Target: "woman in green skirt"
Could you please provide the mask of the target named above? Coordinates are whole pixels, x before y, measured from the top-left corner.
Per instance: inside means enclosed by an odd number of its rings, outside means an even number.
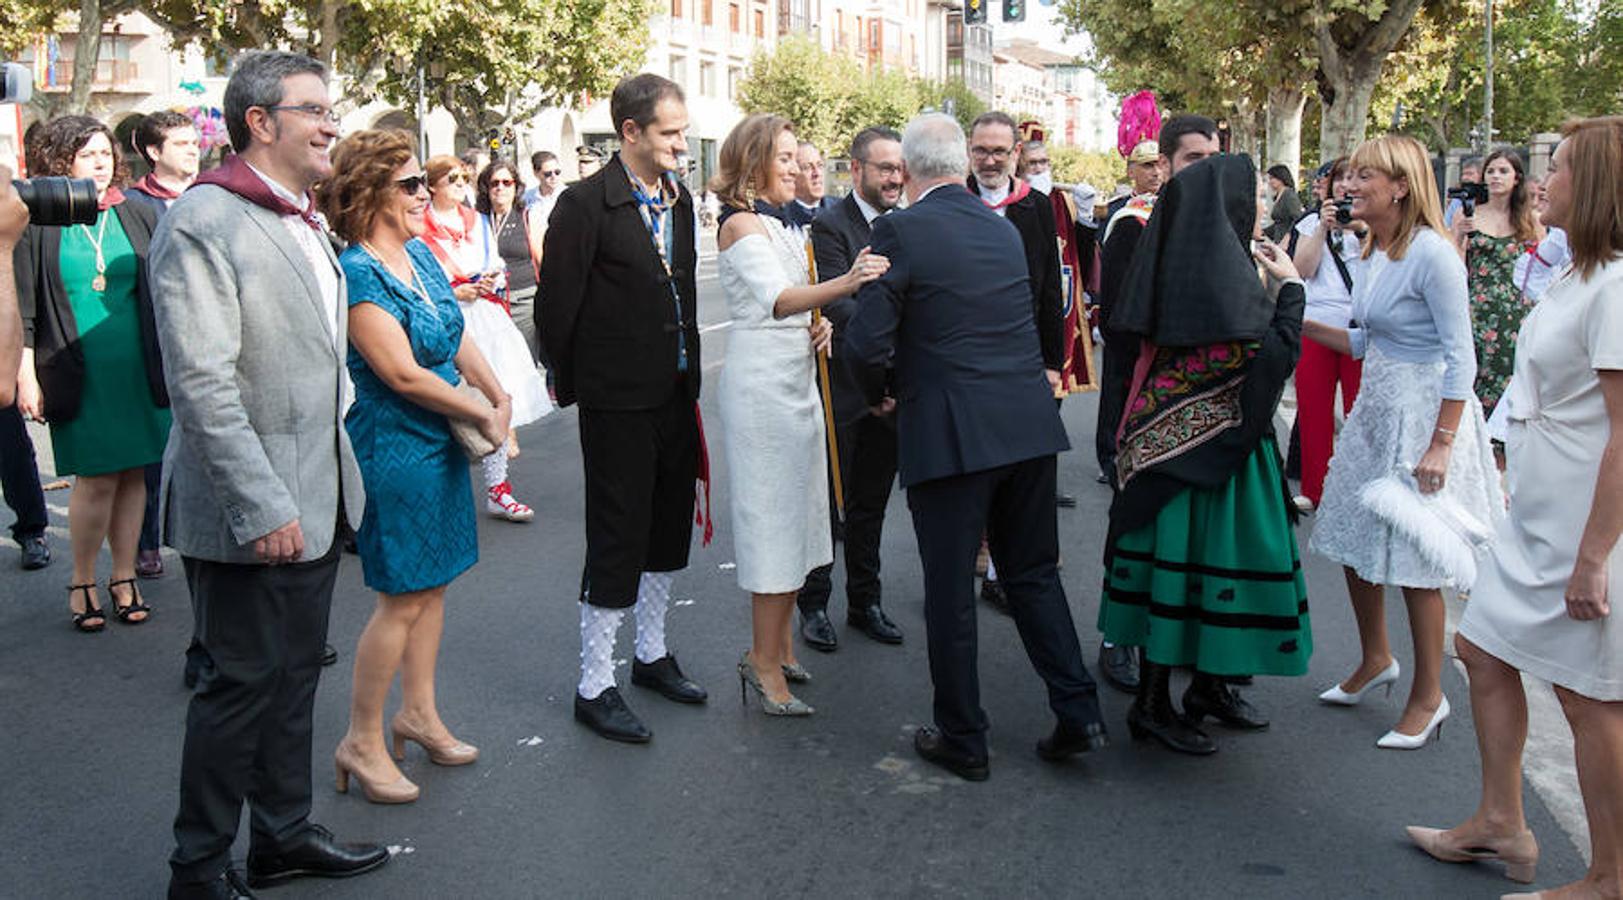
[[[28,417],[49,422],[57,475],[77,475],[68,509],[74,573],[68,596],[73,625],[81,631],[100,631],[107,618],[97,597],[96,561],[104,541],[111,550],[112,570],[107,586],[117,618],[128,625],[143,622],[151,615],[135,584],[135,560],[145,503],[144,466],[161,460],[171,424],[146,275],[146,255],[156,220],[147,204],[124,202],[120,187],[128,176],[109,130],[95,118],[65,115],[42,126],[36,150],[45,174],[94,180],[100,206],[95,222],[65,227],[30,225],[14,254],[26,347],[19,377],[19,408]]]
[[[1305,290],[1284,251],[1261,236],[1256,171],[1246,156],[1220,156],[1186,167],[1163,189],[1112,313],[1112,325],[1141,341],[1118,436],[1117,493],[1112,504],[1099,625],[1109,643],[1143,648],[1140,688],[1127,720],[1134,737],[1154,737],[1173,750],[1195,754],[1215,753],[1215,743],[1198,726],[1207,715],[1228,726],[1256,731],[1269,724],[1229,683],[1235,676],[1304,674],[1311,649],[1305,587],[1292,525],[1294,517],[1273,433],[1272,416],[1299,352]],[[1179,714],[1169,697],[1172,667],[1192,667],[1195,672]],[[1281,285],[1271,299],[1258,266]]]

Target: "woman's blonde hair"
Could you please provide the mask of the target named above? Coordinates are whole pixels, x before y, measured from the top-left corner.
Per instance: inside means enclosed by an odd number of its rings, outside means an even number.
[[[1400,221],[1390,245],[1383,248],[1390,259],[1395,261],[1403,258],[1418,227],[1425,226],[1440,234],[1446,233],[1440,197],[1427,152],[1417,140],[1403,135],[1387,135],[1364,142],[1355,150],[1348,165],[1355,171],[1365,168],[1374,169],[1395,180],[1402,181],[1408,188],[1407,195],[1396,201],[1400,208]],[[1365,241],[1362,254],[1366,259],[1373,252],[1375,241]]]
[[[1565,227],[1575,269],[1585,281],[1601,266],[1623,255],[1623,116],[1608,116],[1568,121],[1562,130],[1567,147],[1566,166],[1569,172],[1571,203]]]
[[[793,133],[793,125],[786,117],[768,113],[758,113],[746,117],[727,136],[719,150],[718,171],[709,186],[723,205],[751,211],[759,189],[771,175],[771,167],[777,151],[778,138],[783,132]]]
[[[415,140],[408,132],[394,129],[371,129],[357,132],[346,137],[334,147],[331,156],[333,173],[319,185],[316,194],[317,203],[335,233],[347,242],[355,243],[369,238],[379,215],[398,199],[400,190],[394,174],[416,155]]]

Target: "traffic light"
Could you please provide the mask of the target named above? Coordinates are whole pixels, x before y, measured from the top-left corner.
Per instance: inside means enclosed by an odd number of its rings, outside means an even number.
[[[1026,16],[1025,0],[1003,0],[1003,22],[1020,22],[1025,20]]]
[[[987,21],[986,0],[964,0],[964,24],[981,24]]]

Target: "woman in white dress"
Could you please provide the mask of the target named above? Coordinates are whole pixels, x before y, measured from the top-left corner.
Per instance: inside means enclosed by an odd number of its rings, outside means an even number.
[[[889,263],[864,250],[847,273],[819,284],[810,283],[806,244],[771,215],[756,213],[758,202],[772,208],[793,200],[797,142],[786,118],[760,113],[744,119],[724,141],[712,187],[724,205],[718,239],[718,271],[732,320],[720,389],[725,455],[729,477],[736,572],[739,585],[752,594],[753,644],[738,665],[742,685],[752,689],[768,715],[808,715],[814,710],[791,693],[786,682],[811,679],[792,654],[791,628],[795,599],[810,570],[832,562],[823,411],[816,380],[815,353],[828,351],[833,331],[826,318],[814,324],[811,311],[852,293],[862,284],[882,275]]]
[[[1366,141],[1353,155],[1352,215],[1369,227],[1360,277],[1354,283],[1350,328],[1342,329],[1310,320],[1304,323],[1303,336],[1364,361],[1359,393],[1336,444],[1310,548],[1342,564],[1360,635],[1362,663],[1351,675],[1319,696],[1326,704],[1351,706],[1376,687],[1397,682],[1401,670],[1386,639],[1384,585],[1401,586],[1407,607],[1415,655],[1414,681],[1399,722],[1376,743],[1386,749],[1419,749],[1436,733],[1451,711],[1441,688],[1446,616],[1441,587],[1470,588],[1440,560],[1437,545],[1460,540],[1452,534],[1426,534],[1370,504],[1371,488],[1392,484],[1425,515],[1441,505],[1488,524],[1503,516],[1503,501],[1480,406],[1472,392],[1476,370],[1464,266],[1444,232],[1441,207],[1426,152],[1418,142],[1400,135]]]
[[[1529,719],[1521,672],[1552,683],[1573,731],[1578,778],[1591,832],[1591,866],[1585,880],[1556,891],[1515,897],[1563,898],[1616,897],[1623,893],[1623,717],[1623,628],[1610,614],[1608,587],[1623,577],[1623,370],[1623,116],[1571,123],[1551,162],[1543,223],[1568,230],[1573,263],[1524,320],[1517,340],[1507,450],[1511,506],[1458,629],[1456,648],[1467,668],[1482,765],[1481,803],[1473,816],[1451,830],[1410,827],[1415,843],[1442,861],[1500,859],[1513,880],[1532,881],[1539,848],[1523,817],[1521,763]]]
[[[425,166],[431,199],[424,239],[445,271],[464,316],[466,331],[494,370],[504,390],[513,397],[512,428],[528,424],[550,413],[553,407],[525,340],[501,300],[506,290],[506,266],[487,220],[465,204],[470,179],[461,161],[447,154],[430,158]],[[489,514],[512,522],[529,522],[535,517],[532,508],[514,499],[508,473],[509,455],[516,455],[516,438],[510,434],[508,446],[499,447],[481,460],[486,492],[485,509]]]

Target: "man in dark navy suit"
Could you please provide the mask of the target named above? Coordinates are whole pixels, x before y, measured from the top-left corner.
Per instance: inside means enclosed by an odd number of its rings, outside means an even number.
[[[972,781],[988,777],[987,718],[979,703],[974,565],[983,530],[987,533],[1023,644],[1045,684],[1058,725],[1036,745],[1039,755],[1054,762],[1107,744],[1093,681],[1087,671],[1057,568],[1056,454],[1069,447],[1039,351],[1028,268],[1019,232],[964,188],[968,165],[964,132],[952,117],[930,113],[911,122],[903,138],[904,176],[910,208],[874,220],[870,247],[892,260],[888,274],[862,288],[844,340],[845,355],[872,406],[884,399],[886,362],[894,362],[900,481],[907,490],[925,576],[925,608],[935,725],[918,729],[914,745],[922,757]]]

